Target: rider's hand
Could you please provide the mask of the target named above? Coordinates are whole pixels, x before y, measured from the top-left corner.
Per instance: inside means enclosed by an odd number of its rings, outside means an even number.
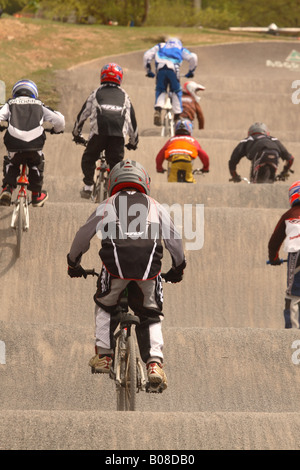
[[[277,179],[281,181],[286,181],[284,180],[288,179],[289,175],[289,172],[284,170],[278,175]]]
[[[185,259],[181,265],[176,267],[172,267],[167,273],[163,274],[162,275],[166,282],[177,283],[182,281],[183,277],[184,270],[186,266],[186,262]]]
[[[136,150],[137,148],[137,144],[134,144],[128,143],[124,146],[129,150]]]
[[[147,65],[147,70],[146,77],[153,78],[155,77],[155,72],[154,74],[151,70],[151,66],[149,62]]]
[[[77,278],[82,277],[86,278],[87,276],[86,272],[82,267],[80,264],[79,266],[75,267],[68,266],[68,275],[72,278]]]
[[[274,266],[277,266],[282,264],[282,260],[278,258],[277,258],[273,260],[269,260],[270,264]]]
[[[75,261],[75,262],[70,259],[69,254],[67,255],[68,271],[68,275],[72,278],[77,277],[82,277],[86,278],[87,276],[86,272],[85,271],[80,264],[77,264],[79,260]]]
[[[234,183],[238,183],[241,182],[241,176],[237,174],[236,173],[233,177],[232,175],[232,180]]]
[[[73,135],[73,140],[76,144],[80,144],[85,145],[87,144],[87,140],[80,134],[78,135]]]
[[[193,71],[189,71],[185,76],[187,78],[193,78],[194,76],[194,75]]]

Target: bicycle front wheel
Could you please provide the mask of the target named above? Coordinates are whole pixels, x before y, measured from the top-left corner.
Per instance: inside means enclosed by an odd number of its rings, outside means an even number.
[[[125,376],[124,386],[125,390],[125,411],[134,411],[136,408],[137,379],[137,361],[136,350],[135,339],[131,334],[128,338],[127,343],[126,359]]]
[[[98,175],[94,187],[93,196],[94,202],[99,204],[101,202],[107,198],[106,179],[103,172],[101,171]]]
[[[17,244],[17,257],[20,257],[21,253],[21,245],[25,219],[24,202],[22,198],[20,198],[18,206],[18,214],[16,226]]]

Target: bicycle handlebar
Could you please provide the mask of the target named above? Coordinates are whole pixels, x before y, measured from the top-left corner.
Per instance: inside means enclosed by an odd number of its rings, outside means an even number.
[[[85,272],[87,276],[90,275],[95,276],[99,276],[99,273],[96,272],[95,269],[86,269]]]
[[[281,264],[288,261],[287,259],[280,259]],[[268,261],[267,259],[266,264],[272,265],[271,264],[269,260]]]

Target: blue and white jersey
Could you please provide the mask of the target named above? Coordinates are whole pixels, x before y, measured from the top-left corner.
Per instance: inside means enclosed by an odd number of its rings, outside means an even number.
[[[163,67],[167,66],[166,67],[175,71],[176,72],[180,66],[183,60],[188,61],[189,65],[189,71],[193,71],[197,68],[198,59],[196,54],[191,52],[187,49],[183,47],[181,41],[175,38],[161,43],[157,44],[149,50],[145,52],[143,60],[144,60],[144,66],[146,70],[150,64],[153,59],[155,60],[155,66],[157,71]]]

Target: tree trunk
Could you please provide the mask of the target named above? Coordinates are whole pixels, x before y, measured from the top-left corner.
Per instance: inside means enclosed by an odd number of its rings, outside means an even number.
[[[141,23],[142,27],[144,25],[146,21],[148,16],[150,0],[144,0],[144,12],[142,18]]]

